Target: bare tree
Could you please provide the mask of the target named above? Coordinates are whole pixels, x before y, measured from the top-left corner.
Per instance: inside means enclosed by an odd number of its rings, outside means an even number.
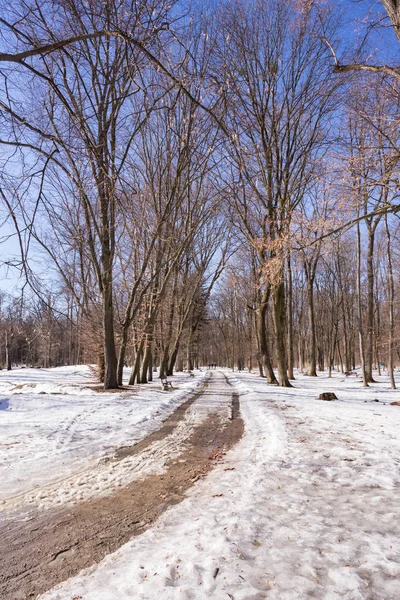
[[[285,253],[292,214],[304,196],[315,175],[315,160],[324,140],[323,132],[327,117],[333,107],[332,93],[339,80],[333,81],[327,61],[327,48],[319,34],[320,22],[326,28],[332,27],[328,17],[316,16],[312,6],[307,10],[296,10],[292,2],[255,2],[250,5],[238,2],[228,4],[221,12],[217,79],[225,93],[227,105],[226,127],[230,133],[230,157],[235,170],[238,184],[232,188],[236,209],[247,237],[258,253],[265,284],[271,287],[272,310],[275,336],[276,356],[280,386],[291,386],[287,374],[285,282]]]
[[[73,189],[82,217],[82,226],[87,244],[86,248],[95,274],[102,303],[103,341],[106,367],[104,384],[106,388],[117,387],[117,363],[114,326],[113,274],[121,177],[132,142],[152,107],[147,104],[141,78],[145,63],[140,50],[128,46],[121,37],[85,37],[88,28],[95,31],[116,30],[133,33],[143,46],[156,44],[161,24],[166,22],[171,5],[160,1],[155,11],[148,11],[147,1],[139,4],[126,2],[123,11],[117,2],[87,4],[76,0],[72,0],[61,6],[57,13],[57,27],[54,27],[52,6],[29,6],[21,0],[18,9],[29,8],[29,17],[11,29],[16,37],[35,46],[39,35],[57,37],[58,29],[70,32],[69,38],[76,38],[73,44],[52,48],[51,55],[43,54],[40,61],[22,63],[31,76],[35,96],[31,96],[31,108],[22,113],[5,86],[2,113],[8,115],[11,128],[19,128],[19,135],[30,148],[51,159],[53,167],[59,173],[58,182]],[[135,111],[132,107],[132,99],[136,96],[142,96],[141,107]]]

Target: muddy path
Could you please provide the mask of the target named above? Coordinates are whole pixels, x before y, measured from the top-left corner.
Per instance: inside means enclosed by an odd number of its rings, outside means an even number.
[[[163,427],[135,446],[122,448],[115,460],[134,453],[139,454],[160,440],[168,439],[179,425],[198,404],[207,403],[206,417],[191,429],[179,455],[166,462],[162,474],[149,475],[115,491],[112,495],[97,498],[69,507],[36,512],[27,520],[15,520],[0,524],[0,551],[1,555],[0,596],[1,600],[22,600],[33,598],[86,568],[98,562],[106,555],[114,551],[134,536],[143,533],[169,506],[181,502],[187,490],[200,478],[209,472],[220,458],[241,438],[244,428],[240,415],[239,396],[221,373],[213,373],[204,390],[196,394],[165,421]],[[225,397],[227,410],[213,410],[213,401]]]

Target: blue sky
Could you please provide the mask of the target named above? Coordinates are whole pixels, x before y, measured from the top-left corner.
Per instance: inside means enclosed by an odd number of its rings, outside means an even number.
[[[358,48],[360,43],[364,40],[366,33],[368,33],[368,45],[373,54],[370,59],[370,62],[383,63],[394,60],[399,57],[399,44],[391,26],[390,22],[382,5],[379,0],[337,0],[333,3],[338,6],[338,11],[344,11],[344,25],[343,30],[345,41],[348,45],[354,49]],[[364,54],[364,58],[368,56],[367,49]]]
[[[368,42],[361,57],[373,64],[389,63],[394,64],[400,64],[399,44],[387,18],[384,18],[386,14],[379,0],[335,0],[333,5],[338,12],[338,17],[343,14],[343,49],[338,51],[340,61],[344,63],[351,58],[351,53],[355,51],[368,33]],[[15,235],[10,237],[10,225],[0,225],[0,290],[9,293],[15,292],[18,287],[19,271],[5,266],[3,264],[18,257],[18,241]]]

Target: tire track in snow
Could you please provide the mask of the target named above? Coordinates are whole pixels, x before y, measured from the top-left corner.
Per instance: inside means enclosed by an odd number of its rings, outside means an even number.
[[[208,380],[207,378],[199,388],[189,393],[189,399],[178,407],[171,416],[167,418],[162,427],[134,445],[121,447],[115,450],[112,456],[106,456],[98,459],[88,467],[54,480],[47,485],[24,492],[8,498],[0,504],[0,513],[8,513],[6,519],[14,519],[16,510],[46,509],[57,507],[64,504],[72,504],[101,494],[110,494],[117,488],[137,478],[136,474],[149,472],[160,470],[161,464],[157,463],[163,448],[155,445],[152,449],[144,453],[146,449],[157,441],[163,440],[166,458],[168,447],[172,442],[166,439],[167,434],[171,434],[180,424],[195,401],[204,393]],[[193,420],[187,419],[186,426],[181,428],[176,437],[176,443],[181,442],[190,434],[191,429],[194,425]],[[140,458],[129,458],[140,454]],[[153,461],[151,457],[152,451],[154,456]],[[84,450],[84,443],[80,445]]]
[[[98,561],[134,536],[148,529],[166,508],[181,501],[187,489],[210,470],[218,459],[238,441],[243,433],[243,423],[239,413],[239,397],[228,385],[220,373],[213,373],[206,389],[187,402],[166,421],[160,431],[151,435],[136,446],[136,452],[140,456],[158,446],[156,453],[158,459],[163,452],[170,452],[163,473],[149,475],[118,490],[111,495],[79,503],[75,506],[38,512],[29,520],[4,523],[0,528],[0,550],[2,557],[2,571],[0,575],[0,597],[4,600],[22,600],[32,598]],[[176,434],[185,421],[189,424],[181,438]],[[179,438],[179,453],[175,454],[177,443],[167,439]],[[122,460],[132,458],[131,453]]]

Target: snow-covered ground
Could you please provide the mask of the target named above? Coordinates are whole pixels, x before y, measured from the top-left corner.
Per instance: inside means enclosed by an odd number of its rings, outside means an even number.
[[[112,456],[114,450],[120,446],[133,444],[161,426],[162,421],[198,387],[207,373],[198,371],[195,377],[189,377],[188,373],[176,375],[172,379],[174,388],[165,393],[158,380],[146,386],[137,386],[132,392],[108,393],[95,391],[88,387],[93,380],[87,366],[46,369],[16,369],[10,372],[0,370],[0,512],[26,504],[40,504],[44,507],[66,501],[73,496],[75,500],[117,484],[122,473],[125,479],[132,466],[127,460],[121,466],[122,472],[118,472],[110,466],[101,464],[105,456]],[[79,494],[71,494],[77,488],[68,484],[67,477],[72,477],[79,487]],[[51,486],[44,494],[42,486]],[[96,479],[91,478],[96,467]]]
[[[389,390],[387,378],[378,378],[380,382],[363,391],[359,377],[346,379],[336,373],[329,381],[324,374],[316,379],[299,375],[293,389],[281,389],[269,386],[255,375],[231,373],[228,377],[240,392],[241,410],[245,423],[245,436],[210,474],[195,485],[181,504],[169,508],[152,529],[135,538],[100,563],[42,596],[42,600],[128,600],[177,599],[214,600],[288,600],[310,598],[359,600],[397,600],[400,596],[400,406],[390,406],[389,402],[400,399],[400,392]],[[333,402],[318,401],[320,391],[335,391],[340,400]]]
[[[359,377],[345,378],[336,372],[331,380],[323,374],[316,379],[298,375],[293,389],[279,389],[250,374],[225,372],[239,393],[246,434],[207,477],[197,482],[183,502],[169,509],[154,526],[91,568],[42,596],[42,600],[129,600],[178,599],[288,600],[305,598],[364,600],[397,600],[400,596],[400,408],[389,403],[400,399],[400,391],[390,391],[387,377],[377,377],[378,383],[364,390]],[[201,384],[207,372],[198,372],[194,378],[184,374],[173,377],[174,390],[163,392],[158,381],[126,393],[100,393],[87,388],[91,378],[87,367],[65,367],[56,369],[21,369],[0,375],[0,512],[29,503],[43,508],[100,493],[127,482],[139,473],[131,457],[118,462],[120,471],[102,460],[120,446],[130,445],[159,428],[163,420]],[[207,401],[194,406],[176,430],[174,443],[188,434],[182,428],[193,427],[211,411],[213,402],[208,393]],[[151,457],[151,469],[163,468],[163,445]],[[316,400],[321,391],[335,391],[339,401],[327,402]],[[219,410],[227,410],[226,403],[215,400]]]

